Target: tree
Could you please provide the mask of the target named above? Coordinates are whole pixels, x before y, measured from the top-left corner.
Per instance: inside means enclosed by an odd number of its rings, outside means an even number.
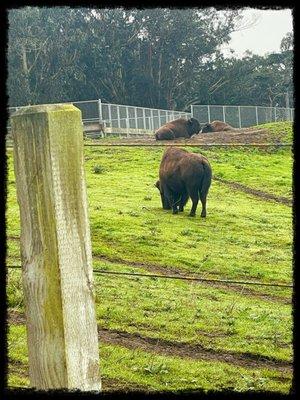
[[[72,95],[77,95],[74,83],[80,72],[77,68],[80,51],[80,44],[84,45],[85,15],[80,9],[62,8],[48,8],[26,7],[19,9],[14,9],[9,11],[8,70],[8,88],[10,105],[46,103],[62,101],[68,101]]]
[[[226,11],[219,13],[214,9],[130,9],[87,9],[25,7],[26,8],[9,11],[9,49],[8,53],[9,69],[8,89],[11,105],[72,100],[81,100],[99,97],[105,101],[164,108],[185,107],[186,101],[192,91],[194,74],[200,64],[213,55],[221,44],[229,40],[229,36],[239,15],[238,11]]]
[[[248,52],[242,59],[224,57],[220,50],[223,45],[229,42],[231,32],[241,28],[241,12],[237,10],[218,11],[214,8],[166,9],[103,9],[56,7],[52,8],[27,7],[9,10],[8,75],[9,104],[13,106],[30,104],[87,100],[100,98],[105,102],[158,108],[187,110],[191,104],[207,104],[274,105],[278,103],[284,107],[288,93],[292,103],[293,89],[293,34],[289,33],[282,39],[280,52],[267,55],[262,57]]]

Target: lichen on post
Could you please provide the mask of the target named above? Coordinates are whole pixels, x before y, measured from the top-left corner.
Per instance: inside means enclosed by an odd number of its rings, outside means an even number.
[[[14,165],[21,224],[21,256],[29,357],[29,372],[31,386],[41,389],[61,388],[99,391],[101,387],[99,372],[99,351],[93,285],[91,244],[84,170],[83,145],[83,135],[80,110],[72,105],[52,105],[32,106],[21,109],[12,116],[12,131],[14,150]]]

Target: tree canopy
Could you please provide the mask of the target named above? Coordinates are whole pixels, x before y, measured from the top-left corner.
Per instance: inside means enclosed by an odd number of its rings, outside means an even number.
[[[230,35],[237,27],[241,19],[240,10],[228,10],[218,11],[213,8],[198,9],[194,8],[178,9],[174,8],[132,9],[113,8],[103,9],[59,7],[26,7],[9,10],[8,73],[9,106],[44,103],[86,100],[100,98],[105,102],[161,108],[185,110],[192,104],[237,104],[284,105],[287,91],[292,102],[293,90],[292,74],[293,54],[293,37],[291,33],[282,40],[280,52],[262,57],[250,53],[241,59],[233,57],[225,58],[220,51],[220,46],[230,41]]]

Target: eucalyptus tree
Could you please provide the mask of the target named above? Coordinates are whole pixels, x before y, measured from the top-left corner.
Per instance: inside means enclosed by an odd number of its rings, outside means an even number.
[[[209,61],[221,44],[229,40],[230,34],[239,18],[239,12],[235,10],[219,12],[212,8],[202,9],[123,9],[119,8],[103,9],[56,7],[27,7],[9,10],[8,75],[8,89],[11,105],[101,98],[105,101],[129,104],[137,104],[152,107],[175,108],[184,108],[194,97],[195,73],[199,67]]]

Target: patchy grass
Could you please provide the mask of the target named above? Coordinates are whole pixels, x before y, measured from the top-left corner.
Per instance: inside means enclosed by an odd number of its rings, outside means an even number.
[[[185,212],[175,216],[169,211],[162,210],[158,190],[154,187],[161,150],[139,149],[116,149],[108,148],[101,150],[90,150],[95,157],[87,161],[87,172],[93,162],[100,162],[106,166],[107,172],[100,176],[88,174],[88,187],[90,218],[94,254],[105,255],[111,258],[120,258],[128,261],[145,262],[179,268],[192,272],[206,273],[212,276],[225,276],[229,278],[258,278],[264,281],[291,282],[291,249],[292,239],[291,208],[284,205],[264,201],[238,191],[233,191],[225,185],[214,181],[208,197],[208,216],[206,220],[199,218],[200,210],[194,219],[187,217],[191,204],[189,200]]]
[[[263,124],[259,125],[259,127],[267,130],[270,134],[272,136],[276,139],[281,142],[290,143],[293,141],[293,123],[288,121],[282,121],[278,122],[275,122]]]
[[[225,362],[198,361],[176,357],[168,357],[137,349],[133,351],[122,346],[105,344],[100,345],[100,366],[102,378],[115,378],[147,387],[153,390],[165,391],[194,390],[201,388],[203,390],[220,390],[228,389],[240,392],[250,390],[277,391],[289,393],[290,374],[264,368],[248,368],[233,366]],[[9,347],[9,357],[11,361],[25,364],[28,363],[28,354],[26,348],[26,333],[25,326],[10,326],[8,339]],[[17,375],[11,375],[8,384],[24,386],[29,384],[27,377],[21,377]]]
[[[234,181],[271,194],[292,198],[292,154],[290,149],[282,148],[281,149],[263,150],[255,148],[246,148],[241,151],[225,149],[204,150],[200,152],[206,155],[210,161],[213,167],[213,173],[217,176],[230,181]],[[195,148],[193,152],[198,152]]]
[[[162,210],[158,190],[154,187],[163,148],[99,148],[87,147],[85,151],[85,163],[93,255],[107,258],[103,260],[94,259],[94,268],[127,272],[156,272],[155,267],[170,274],[180,272],[221,279],[255,280],[261,282],[292,283],[292,211],[290,207],[261,199],[230,188],[214,180],[208,196],[207,219],[200,219],[200,204],[195,218],[189,218],[190,201],[183,213],[173,216],[170,211]],[[199,345],[214,352],[251,355],[281,362],[292,361],[291,332],[291,289],[225,286],[150,278],[134,277],[129,278],[110,275],[95,275],[97,320],[101,327],[157,339]],[[131,349],[113,344],[105,344],[100,346],[103,376],[112,379],[116,378],[157,390],[205,389],[266,390],[288,392],[291,382],[291,373],[268,368],[246,368],[216,360],[203,361],[151,353],[141,349]],[[269,152],[252,149],[214,149],[201,151],[209,158],[215,175],[275,194],[291,197],[291,151],[284,149],[274,149]],[[8,149],[8,203],[7,212],[8,264],[19,264],[19,211],[16,199],[12,152]],[[24,326],[10,326],[10,359],[17,361],[9,376],[10,384],[29,384],[24,374],[15,372],[17,364],[28,365]],[[20,271],[10,270],[7,291],[9,309],[23,311],[23,300]],[[121,261],[144,264],[140,266],[125,265]]]
[[[219,288],[206,283],[193,283],[185,281],[153,278],[106,275],[95,275],[97,319],[100,327],[135,333],[139,333],[147,337],[168,340],[168,341],[201,345],[204,349],[242,354],[251,354],[254,358],[264,357],[280,361],[288,361],[292,359],[291,336],[291,306],[289,302],[279,301],[274,308],[274,297],[259,298],[255,293],[245,295],[243,286],[235,288],[227,287]],[[99,270],[136,273],[137,272],[147,273],[147,271],[115,263],[110,263],[94,260],[94,268]],[[18,289],[9,296],[13,299],[19,299],[21,289],[15,276],[11,275],[10,279]],[[18,300],[11,300],[11,306],[16,310],[23,311],[23,304],[18,305]],[[283,299],[290,299],[291,295],[290,289],[286,289],[282,294]],[[134,308],[134,313],[128,312]],[[273,293],[277,294],[273,288]]]

